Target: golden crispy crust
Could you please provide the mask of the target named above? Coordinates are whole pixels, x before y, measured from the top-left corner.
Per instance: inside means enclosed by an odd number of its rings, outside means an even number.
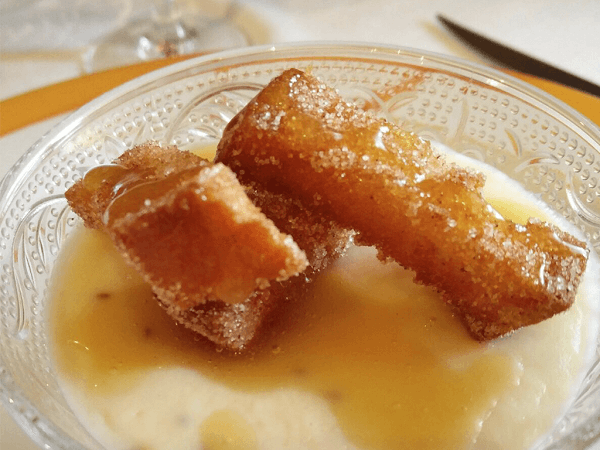
[[[306,253],[309,265],[301,275],[282,282],[272,282],[270,288],[263,290],[256,290],[245,302],[234,305],[228,305],[221,302],[210,301],[187,310],[162,304],[170,315],[187,327],[207,337],[221,347],[236,351],[244,350],[250,343],[275,309],[282,307],[301,296],[317,273],[343,254],[352,240],[353,232],[342,228],[334,222],[305,208],[299,201],[286,196],[250,187],[247,191],[249,197],[275,224],[282,231],[293,236],[299,247]]]
[[[269,317],[273,310],[284,301],[294,296],[292,285],[298,284],[298,277],[288,282],[283,287],[278,283],[274,283],[266,290],[256,290],[243,302],[235,304],[228,304],[221,301],[210,300],[186,310],[179,308],[175,305],[163,302],[157,297],[159,303],[171,317],[186,327],[207,338],[219,347],[236,352],[246,349],[260,328]]]
[[[524,227],[503,219],[483,200],[481,190],[484,180],[482,175],[447,163],[433,151],[428,143],[388,122],[371,116],[344,101],[333,91],[314,78],[296,70],[290,70],[275,79],[248,104],[228,125],[219,146],[216,159],[232,168],[243,183],[254,183],[269,191],[292,193],[305,204],[331,218],[344,227],[357,230],[360,243],[377,246],[383,257],[390,257],[416,272],[417,281],[437,287],[463,318],[473,336],[481,340],[492,339],[523,326],[538,322],[568,308],[574,300],[577,287],[586,265],[588,251],[585,244],[552,226],[533,220]]]
[[[188,169],[209,166],[208,161],[188,152],[181,152],[174,146],[164,148],[152,143],[147,143],[133,148],[124,153],[111,164],[96,167],[87,172],[85,177],[68,190],[65,195],[71,207],[83,220],[87,227],[97,229],[103,229],[103,215],[112,201],[129,187],[147,180],[151,181],[165,178],[171,173],[179,172]]]
[[[304,209],[300,203],[282,196],[240,186],[231,171],[221,164],[214,165],[190,153],[181,152],[174,147],[163,148],[150,143],[129,150],[116,160],[114,165],[94,169],[65,194],[70,204],[89,227],[101,229],[108,233],[129,263],[136,267],[152,287],[159,302],[172,317],[220,346],[237,351],[244,349],[274,308],[285,300],[297,296],[313,275],[345,250],[352,234],[329,221]],[[303,253],[290,238],[291,232],[297,237],[297,241],[307,252],[311,266],[300,276],[291,276],[305,269],[307,261]],[[238,301],[231,305],[221,300],[223,294]],[[260,209],[264,210],[276,225],[266,218]],[[278,229],[289,230],[283,235]]]
[[[180,152],[173,148],[160,151],[154,146],[144,146],[125,153],[114,166],[102,168],[105,181],[96,182],[97,172],[91,172],[92,181],[99,187],[89,194],[91,183],[87,176],[68,192],[67,198],[75,211],[86,210],[82,216],[93,226],[99,226],[108,233],[127,261],[140,272],[163,302],[187,309],[210,299],[234,303],[243,302],[256,289],[265,289],[271,281],[282,281],[303,271],[307,265],[306,257],[290,236],[283,234],[250,200],[232,172],[222,164],[213,165],[193,155]],[[85,205],[79,198],[90,201]]]

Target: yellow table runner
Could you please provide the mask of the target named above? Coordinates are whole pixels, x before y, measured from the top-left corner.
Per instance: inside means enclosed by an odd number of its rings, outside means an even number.
[[[118,68],[92,74],[48,86],[13,97],[0,102],[0,136],[4,135],[31,124],[77,109],[102,94],[134,78],[151,71],[198,55],[189,55],[152,61]],[[561,100],[592,120],[596,124],[600,125],[600,98],[546,80],[515,72],[507,72],[512,75],[540,88]]]

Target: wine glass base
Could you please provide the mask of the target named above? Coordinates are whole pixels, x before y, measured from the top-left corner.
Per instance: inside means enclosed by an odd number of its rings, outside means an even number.
[[[247,37],[239,28],[224,19],[217,19],[213,20],[202,17],[188,17],[161,23],[145,20],[134,21],[114,32],[92,47],[83,56],[83,68],[88,73],[104,70],[115,67],[166,57],[232,48],[245,46],[249,44]]]

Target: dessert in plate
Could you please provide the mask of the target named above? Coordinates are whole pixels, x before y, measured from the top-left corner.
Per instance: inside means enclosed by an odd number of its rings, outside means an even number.
[[[33,148],[0,184],[0,274],[1,396],[37,443],[63,448],[220,448],[237,443],[245,448],[419,448],[569,448],[594,439],[592,426],[597,414],[597,304],[598,195],[595,174],[600,136],[586,119],[525,84],[488,69],[407,49],[314,45],[244,50],[218,60],[203,58],[173,66],[119,88],[82,109]],[[323,95],[351,115],[367,109],[373,129],[353,134],[339,123],[320,129],[299,110],[289,115],[303,124],[295,129],[332,148],[307,149],[310,164],[303,164],[294,143],[307,143],[297,136],[283,154],[272,129],[292,130],[280,109],[270,116],[253,99],[270,82],[291,67],[313,74]],[[110,188],[89,203],[91,215],[78,219],[62,194],[82,184],[92,189],[104,180]],[[192,265],[167,257],[172,252],[197,252]],[[199,233],[185,220],[211,216]],[[531,255],[526,264],[502,264],[519,254]],[[497,293],[491,305],[481,301],[483,291]],[[371,130],[375,145],[360,151]],[[289,72],[297,82],[310,82],[297,72]],[[475,267],[489,282],[475,282]],[[102,200],[114,195],[107,215]],[[185,236],[210,244],[191,246]],[[462,282],[449,285],[454,270]],[[133,168],[126,180],[114,181]]]
[[[149,143],[125,152],[110,165],[92,169],[66,193],[71,206],[96,233],[80,232],[60,263],[52,317],[59,370],[64,370],[64,390],[98,439],[110,448],[435,448],[527,448],[560,411],[572,387],[564,379],[577,379],[588,362],[586,348],[596,337],[598,317],[593,315],[598,288],[586,270],[589,252],[586,244],[560,228],[571,228],[529,194],[491,168],[471,163],[383,120],[365,113],[312,76],[292,69],[276,78],[227,124],[213,163],[191,154]],[[541,359],[530,353],[532,341],[563,340]],[[97,276],[74,288],[100,252],[106,260]],[[357,246],[343,256],[353,234]],[[200,334],[203,339],[176,326],[175,321]],[[376,246],[378,256],[363,246]]]

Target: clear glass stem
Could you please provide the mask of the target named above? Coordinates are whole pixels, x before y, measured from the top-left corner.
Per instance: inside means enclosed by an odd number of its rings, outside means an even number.
[[[247,37],[232,21],[236,5],[233,1],[228,3],[227,10],[223,16],[214,19],[201,14],[183,12],[177,0],[154,0],[150,18],[130,22],[125,26],[108,36],[83,55],[83,67],[87,73],[122,65],[132,64],[136,62],[177,55],[197,53],[244,46],[249,44]]]
[[[165,23],[175,21],[179,18],[179,14],[177,6],[175,0],[154,0],[152,10],[152,20],[158,23]]]

